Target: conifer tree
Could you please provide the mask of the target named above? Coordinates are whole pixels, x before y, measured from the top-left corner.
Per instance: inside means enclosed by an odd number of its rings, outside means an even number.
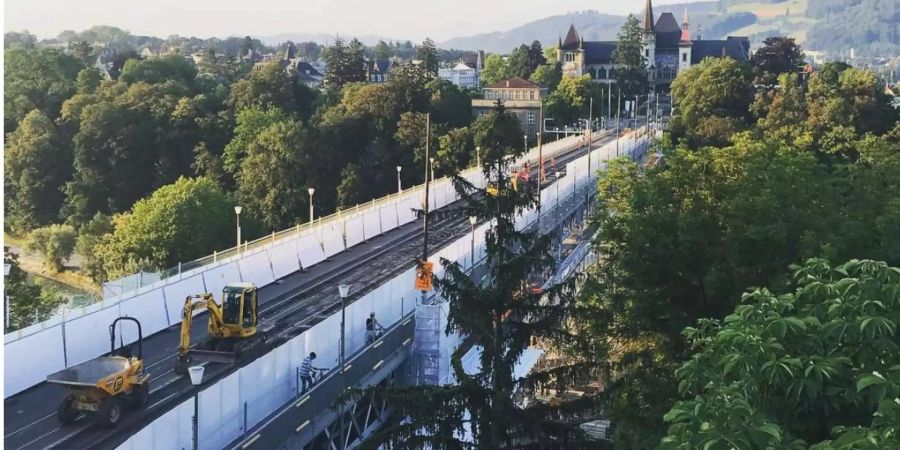
[[[487,282],[476,281],[456,262],[441,260],[446,273],[435,283],[441,295],[449,304],[447,332],[465,335],[482,347],[480,366],[474,374],[466,374],[460,361],[468,348],[457,348],[451,358],[452,369],[457,381],[456,385],[375,388],[375,392],[403,413],[398,423],[389,424],[366,442],[374,445],[385,444],[393,448],[423,448],[446,449],[469,448],[490,449],[555,446],[564,442],[576,443],[582,434],[569,422],[572,403],[557,407],[535,402],[527,406],[517,404],[512,397],[520,389],[529,390],[553,377],[564,377],[577,372],[580,367],[569,366],[513,379],[513,367],[534,338],[559,343],[570,338],[565,332],[572,292],[571,285],[556,285],[538,295],[526,288],[525,281],[530,274],[553,267],[549,238],[530,231],[516,230],[516,214],[537,205],[537,189],[514,188],[508,176],[513,161],[524,153],[521,130],[517,119],[498,102],[494,110],[473,125],[474,141],[482,148],[482,171],[496,191],[492,196],[458,176],[453,179],[458,193],[468,202],[465,213],[492,224],[486,235]]]
[[[627,97],[646,94],[649,87],[649,82],[647,69],[648,63],[643,53],[642,48],[643,31],[640,23],[634,15],[629,15],[618,36],[618,42],[613,54],[613,61],[616,66],[616,77],[617,85],[621,87],[621,93]]]

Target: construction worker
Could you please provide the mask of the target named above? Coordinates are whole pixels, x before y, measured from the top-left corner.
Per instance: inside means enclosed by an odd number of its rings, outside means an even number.
[[[302,360],[300,367],[299,373],[302,383],[302,388],[300,394],[304,394],[313,384],[312,375],[312,370],[323,370],[323,369],[312,366],[312,362],[317,358],[316,352],[312,352]]]
[[[366,343],[368,344],[372,343],[383,330],[383,328],[378,322],[376,318],[374,313],[371,313],[369,317],[366,321]]]

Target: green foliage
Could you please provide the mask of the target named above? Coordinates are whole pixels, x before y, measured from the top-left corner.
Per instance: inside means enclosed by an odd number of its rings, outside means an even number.
[[[467,127],[451,129],[444,135],[440,137],[439,147],[436,157],[437,160],[436,165],[442,173],[456,173],[471,165],[475,161],[476,153],[473,132]]]
[[[337,205],[338,209],[342,209],[351,207],[361,203],[363,196],[362,197],[363,182],[360,173],[360,167],[354,164],[349,164],[341,170],[340,177],[341,181],[337,188]]]
[[[71,151],[64,145],[54,124],[40,110],[34,110],[25,117],[18,128],[7,135],[4,158],[4,175],[6,219],[7,227],[16,232],[26,232],[38,226],[49,223],[56,219],[63,200],[61,189],[64,182],[71,177]]]
[[[249,147],[263,131],[275,124],[288,119],[287,115],[280,109],[276,108],[265,110],[255,107],[249,107],[238,111],[236,118],[236,123],[232,140],[225,146],[222,160],[224,169],[234,176],[239,172],[244,158]]]
[[[111,217],[98,212],[94,216],[91,220],[87,222],[79,229],[75,247],[75,252],[82,257],[81,269],[95,282],[100,283],[107,280],[107,278],[103,261],[94,249],[101,241],[104,235],[114,232],[113,222]]]
[[[4,33],[4,49],[15,49],[30,50],[34,49],[37,42],[37,37],[26,31],[21,32],[8,32]]]
[[[234,83],[231,87],[231,92],[228,101],[234,112],[239,112],[245,109],[253,107],[265,110],[276,108],[289,113],[298,113],[304,116],[310,112],[315,96],[309,94],[309,88],[302,84],[297,84],[277,61],[272,61],[252,71],[249,76]]]
[[[135,203],[130,212],[113,217],[114,231],[103,235],[99,244],[94,246],[94,251],[103,263],[105,273],[111,278],[127,275],[141,269],[157,270],[212,253],[215,249],[223,247],[223,242],[233,242],[233,204],[212,181],[204,178],[179,178],[175,183],[161,187],[150,196]]]
[[[631,97],[639,95],[645,95],[649,89],[649,81],[647,73],[647,62],[643,52],[642,41],[643,31],[640,23],[634,15],[629,15],[618,36],[618,42],[612,56],[613,62],[617,65],[616,74],[617,85],[625,97]]]
[[[752,61],[756,74],[755,84],[767,86],[775,85],[780,75],[785,74],[797,74],[804,64],[803,52],[792,37],[767,37],[761,47],[753,54]]]
[[[238,194],[242,205],[265,224],[267,229],[280,230],[308,220],[308,215],[304,213],[308,206],[307,187],[316,187],[310,180],[313,170],[313,162],[317,156],[312,133],[303,123],[286,120],[275,124],[262,131],[255,141],[249,146],[238,176]]]
[[[566,77],[562,79],[554,92],[546,98],[545,116],[554,119],[556,123],[561,125],[575,123],[578,119],[588,119],[591,100],[593,98],[594,109],[593,113],[596,118],[601,109],[602,102],[606,100],[601,91],[602,87],[598,84],[591,80],[590,76],[586,75],[579,77]]]
[[[36,252],[41,255],[48,269],[54,272],[61,272],[64,267],[63,263],[71,256],[74,251],[76,242],[76,234],[74,228],[70,225],[65,225],[53,224],[46,227],[38,228],[32,231],[29,235],[27,245],[29,251]]]
[[[454,180],[458,191],[468,202],[466,213],[495,224],[486,237],[487,278],[492,282],[483,284],[476,281],[455,262],[441,260],[446,275],[435,282],[449,305],[447,332],[455,332],[468,337],[482,346],[479,370],[473,375],[468,374],[462,369],[461,359],[468,346],[457,347],[452,356],[453,372],[458,382],[449,386],[424,386],[374,389],[380,397],[404,412],[405,420],[388,424],[385,430],[368,443],[375,445],[385,443],[395,448],[509,448],[524,444],[542,448],[567,444],[576,445],[581,434],[565,422],[575,410],[539,404],[522,407],[513,402],[513,392],[523,387],[536,385],[547,378],[529,376],[523,379],[513,380],[513,366],[533,338],[561,339],[570,293],[567,286],[555,286],[542,294],[534,294],[523,286],[528,274],[552,266],[549,238],[515,230],[515,217],[517,213],[536,204],[536,191],[513,190],[507,177],[510,162],[525,152],[519,121],[498,102],[495,110],[479,118],[473,126],[474,141],[482,147],[482,171],[497,190],[497,195],[486,195],[459,177]],[[471,440],[462,441],[464,425],[471,434]]]
[[[364,47],[357,39],[353,39],[349,46],[345,45],[344,40],[337,36],[332,47],[327,47],[324,52],[326,64],[326,69],[324,81],[326,88],[333,90],[340,90],[345,84],[365,81],[364,51]]]
[[[76,83],[78,94],[94,94],[99,86],[102,80],[100,73],[95,68],[89,67],[78,72]]]
[[[541,45],[539,41],[534,41],[530,46],[523,44],[516,48],[512,51],[507,62],[509,76],[516,76],[525,79],[529,79],[533,72],[540,66],[546,63]]]
[[[750,105],[753,100],[752,71],[749,65],[730,58],[706,58],[699,64],[679,73],[672,85],[672,94],[675,102],[676,114],[671,123],[672,134],[677,138],[684,139],[693,147],[708,145],[727,145],[734,134],[747,128],[750,112]]]
[[[883,134],[894,126],[898,118],[898,114],[891,104],[892,99],[884,93],[884,86],[873,72],[856,69],[840,63],[827,64],[820,73],[810,79],[808,89],[809,115],[809,129],[814,136],[819,137],[838,126],[850,126],[858,133],[870,133]]]
[[[60,305],[65,304],[66,300],[55,292],[47,289],[43,289],[30,280],[25,272],[21,268],[18,262],[18,255],[11,252],[5,246],[4,251],[4,263],[10,266],[9,274],[4,277],[4,294],[9,303],[9,328],[3,331],[16,330],[49,319]]]
[[[734,313],[720,321],[701,321],[699,328],[686,328],[685,335],[697,351],[677,372],[679,394],[686,399],[677,403],[665,417],[671,426],[661,448],[805,448],[812,443],[828,449],[889,448],[900,444],[896,436],[898,409],[894,399],[900,395],[900,363],[896,325],[900,319],[900,270],[881,262],[854,260],[833,268],[823,260],[809,260],[804,266],[793,266],[794,290],[780,294],[761,287],[747,292]]]
[[[19,49],[4,50],[4,128],[7,133],[13,131],[29,112],[35,109],[42,111],[50,119],[58,116],[63,101],[76,92],[75,83],[78,73],[84,66],[78,59],[55,49],[43,49],[30,51]]]
[[[197,75],[197,69],[191,61],[180,55],[167,55],[138,61],[133,64],[127,63],[120,76],[120,80],[129,83],[135,83],[141,81],[152,84],[174,81],[179,82],[187,86],[192,85]]]
[[[508,63],[504,60],[502,56],[498,54],[491,54],[485,59],[481,77],[481,82],[482,86],[489,86],[511,77],[512,73]]]
[[[417,59],[419,60],[425,71],[433,76],[437,76],[438,71],[439,61],[435,44],[430,38],[426,38],[423,42],[417,49]]]
[[[551,93],[555,90],[560,83],[562,79],[561,63],[557,62],[547,64],[543,64],[537,67],[530,77],[530,80],[542,86],[547,87]]]

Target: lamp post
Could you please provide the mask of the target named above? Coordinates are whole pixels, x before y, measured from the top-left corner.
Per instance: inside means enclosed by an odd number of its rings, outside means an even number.
[[[525,134],[524,135],[525,150],[527,153],[528,149],[528,136],[529,135]]]
[[[474,258],[475,236],[475,226],[477,222],[477,216],[470,216],[469,221],[471,225],[472,236],[471,237],[471,263],[473,274],[474,276]]]
[[[240,251],[241,238],[240,215],[242,211],[242,206],[235,206],[234,211],[236,215],[236,235],[238,251]]]
[[[309,206],[309,222],[312,223],[314,219],[314,213],[313,198],[315,190],[315,188],[309,187],[308,192],[310,197]]]
[[[476,146],[476,165],[477,167],[481,167],[480,154],[480,146]]]
[[[9,296],[4,293],[4,335],[9,327]],[[8,276],[11,268],[11,264],[4,264],[4,277]]]
[[[430,172],[431,180],[433,183],[435,179],[434,170],[434,158],[432,157],[430,159],[429,157],[430,168]]]
[[[398,165],[396,168],[397,173],[397,177],[398,193],[402,193],[401,174],[402,168],[403,167]]]
[[[349,293],[350,286],[346,284],[342,284],[338,286],[341,302],[341,320],[340,355],[340,366],[341,392],[344,388],[345,346],[345,315],[346,299]],[[345,446],[344,423],[344,412],[342,408],[340,411],[340,442],[339,449],[344,450]]]
[[[205,369],[205,366],[191,366],[188,370],[191,383],[194,388],[194,413],[192,419],[192,439],[193,449],[196,450],[199,448],[198,441],[198,401],[199,387],[202,381]]]

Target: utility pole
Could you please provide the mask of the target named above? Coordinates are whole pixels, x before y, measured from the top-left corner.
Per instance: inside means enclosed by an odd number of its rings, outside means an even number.
[[[430,113],[427,113],[426,118],[426,153],[424,161],[425,161],[425,180],[426,178],[425,189],[424,216],[424,233],[423,246],[422,265],[426,264],[428,260],[428,238],[429,206],[429,192],[430,188],[429,175],[430,147]],[[424,304],[426,295],[426,291],[422,290],[422,299]]]
[[[588,165],[588,182],[590,182],[591,168],[592,135],[593,124],[592,119],[593,99],[591,96],[589,103],[589,118],[588,141],[588,153],[587,157]],[[590,190],[588,189],[586,192],[586,204],[589,200]]]
[[[537,134],[538,143],[539,163],[538,167],[539,171],[537,178],[538,180],[538,203],[537,207],[538,219],[538,229],[539,233],[541,229],[541,198],[540,194],[544,171],[544,163],[542,151],[542,136],[543,126],[541,125],[540,129]],[[540,120],[540,124],[543,124],[543,100],[541,99],[539,115]],[[474,237],[474,230],[473,235]]]
[[[621,90],[619,87],[618,92],[617,106],[616,127],[616,144],[617,158],[620,154],[619,131],[620,123],[621,101]]]

